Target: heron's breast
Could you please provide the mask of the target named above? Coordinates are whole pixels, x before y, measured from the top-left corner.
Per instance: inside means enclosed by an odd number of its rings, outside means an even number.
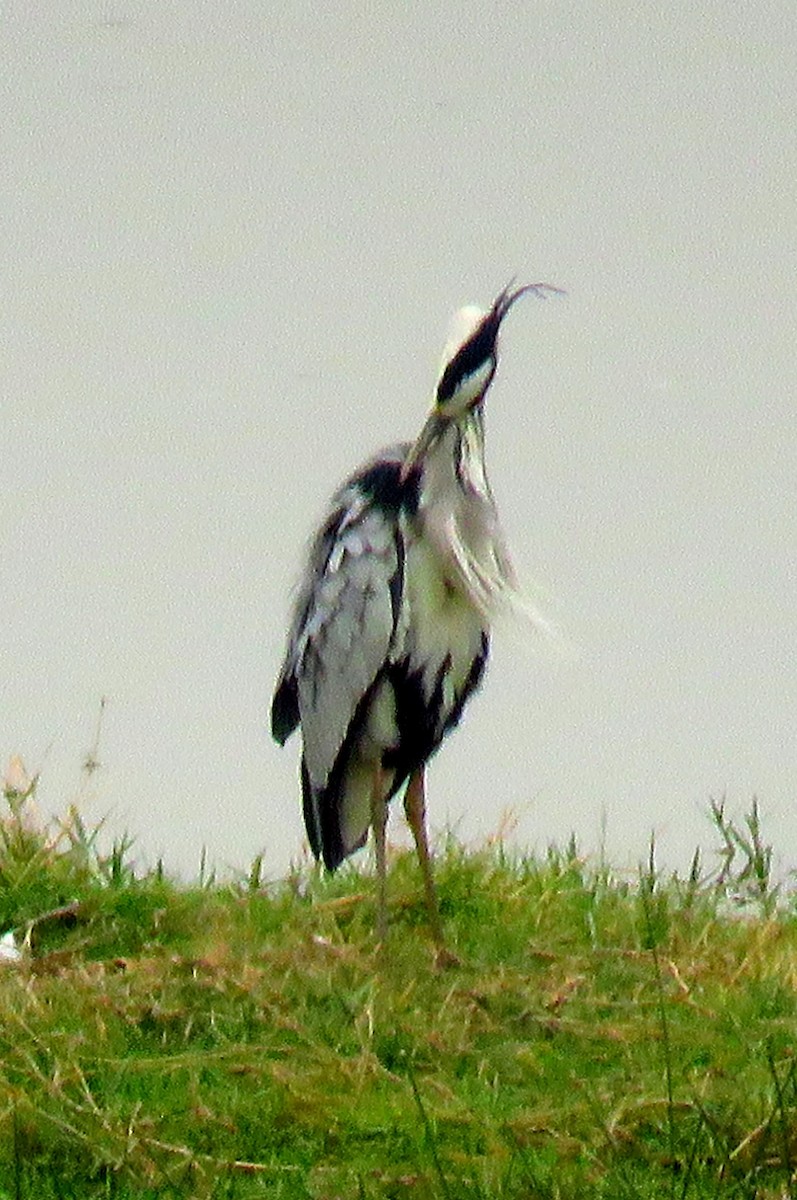
[[[482,639],[485,628],[484,618],[457,583],[453,572],[449,573],[437,552],[424,542],[413,541],[408,548],[405,567],[404,646],[411,670],[421,671],[427,696],[431,695],[444,663],[448,664],[443,681],[447,708],[459,694],[469,678],[474,660],[482,652]]]

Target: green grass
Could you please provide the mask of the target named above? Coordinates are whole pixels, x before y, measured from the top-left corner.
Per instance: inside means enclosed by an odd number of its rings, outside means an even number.
[[[349,868],[330,880],[309,871],[277,885],[263,886],[260,862],[239,882],[179,886],[159,870],[138,878],[123,844],[104,856],[73,810],[56,827],[35,824],[31,792],[6,792],[10,811],[0,827],[0,933],[13,926],[23,947],[22,961],[0,968],[0,1200],[124,1198],[417,1198],[515,1200],[744,1197],[777,1200],[797,1195],[797,923],[793,902],[774,887],[756,805],[740,827],[716,804],[711,814],[723,842],[717,871],[703,876],[697,858],[688,879],[659,877],[652,857],[633,880],[581,859],[574,844],[536,860],[496,845],[474,854],[451,843],[438,857],[437,874],[446,931],[461,965],[438,971],[429,941],[417,867],[409,853],[393,857],[389,880],[391,935],[386,953],[373,945],[373,878]]]

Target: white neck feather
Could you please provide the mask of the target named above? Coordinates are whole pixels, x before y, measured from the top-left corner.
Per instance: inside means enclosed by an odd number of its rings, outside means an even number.
[[[424,532],[437,554],[448,582],[460,592],[488,623],[507,611],[522,615],[540,628],[549,627],[544,618],[521,592],[485,472],[483,427],[480,410],[474,409],[463,422],[450,422],[425,458],[418,516]]]

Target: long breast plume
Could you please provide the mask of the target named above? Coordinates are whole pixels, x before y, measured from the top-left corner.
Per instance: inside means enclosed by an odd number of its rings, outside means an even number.
[[[480,538],[479,552],[475,552],[463,536],[457,516],[451,513],[443,523],[438,535],[457,573],[458,579],[469,600],[488,622],[509,616],[522,619],[548,638],[554,639],[558,637],[557,627],[542,612],[519,584],[516,572],[493,510],[493,527]]]

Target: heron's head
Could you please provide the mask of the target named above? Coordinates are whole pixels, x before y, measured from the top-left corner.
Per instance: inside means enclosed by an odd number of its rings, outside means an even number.
[[[459,310],[453,318],[436,386],[433,407],[421,433],[405,462],[402,472],[404,477],[419,464],[451,422],[461,422],[482,404],[497,367],[498,337],[503,320],[516,301],[526,293],[532,292],[542,298],[548,293],[560,290],[540,282],[513,289],[511,284],[504,288],[488,311],[470,305]]]
[[[452,318],[435,393],[435,412],[444,419],[455,419],[482,402],[494,375],[497,364],[498,336],[501,324],[509,309],[528,288],[512,290],[506,287],[498,297],[490,309],[486,311],[476,306],[467,306],[459,310]]]

